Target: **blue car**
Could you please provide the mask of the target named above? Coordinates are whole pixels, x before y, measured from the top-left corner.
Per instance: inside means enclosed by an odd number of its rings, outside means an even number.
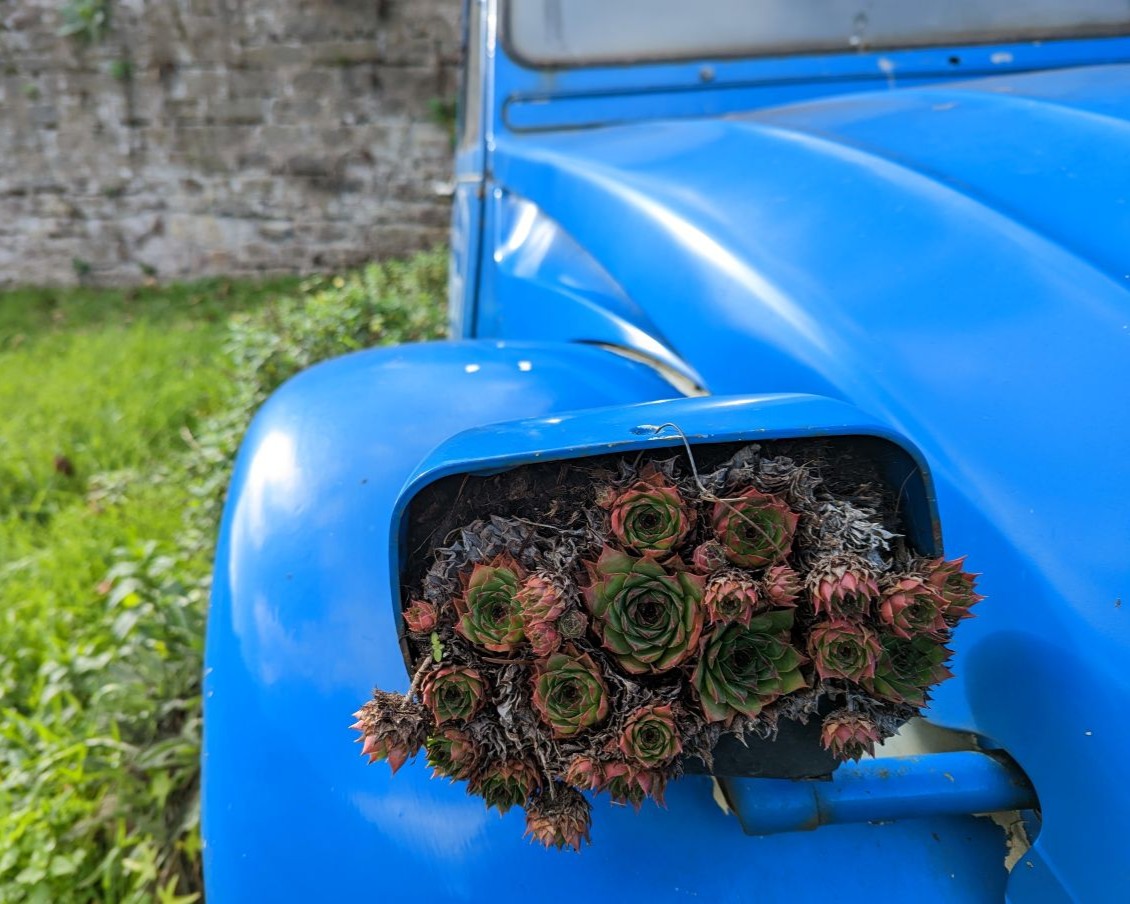
[[[648,0],[466,0],[465,65],[455,159],[448,341],[364,351],[313,367],[285,384],[259,411],[238,458],[219,541],[207,641],[203,790],[206,888],[210,902],[358,900],[467,901],[914,901],[1113,902],[1130,900],[1130,780],[1122,764],[1130,743],[1130,11],[1121,0]],[[442,481],[612,453],[682,448],[688,445],[834,439],[874,450],[905,488],[913,540],[930,555],[965,556],[987,598],[954,634],[953,678],[936,689],[915,743],[839,769],[829,781],[688,774],[668,787],[665,806],[622,807],[594,797],[592,845],[574,854],[523,841],[521,813],[491,813],[461,785],[432,779],[422,756],[398,771],[364,766],[347,725],[373,688],[408,689],[400,595],[414,501]]]

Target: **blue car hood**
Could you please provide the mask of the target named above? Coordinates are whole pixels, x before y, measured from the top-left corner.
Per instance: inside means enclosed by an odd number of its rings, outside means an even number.
[[[1104,66],[851,96],[722,119],[643,123],[558,134],[499,138],[494,172],[502,187],[539,205],[594,256],[714,392],[807,392],[845,399],[909,437],[923,450],[934,473],[948,554],[968,553],[989,598],[976,619],[958,631],[957,679],[943,686],[933,707],[936,719],[981,731],[1006,746],[1041,786],[1074,762],[1085,774],[1072,794],[1100,799],[1125,782],[1114,764],[1127,738],[1112,723],[1130,695],[1130,424],[1130,66]]]

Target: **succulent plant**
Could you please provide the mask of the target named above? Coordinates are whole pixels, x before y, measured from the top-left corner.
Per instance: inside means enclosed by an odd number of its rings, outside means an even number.
[[[714,507],[712,520],[714,533],[730,562],[743,567],[755,568],[773,564],[783,560],[790,552],[799,517],[782,499],[750,488],[735,498],[717,502]]]
[[[527,577],[516,594],[519,603],[524,624],[528,627],[539,622],[552,622],[559,618],[566,610],[569,601],[560,579],[547,572],[538,572]]]
[[[726,557],[723,547],[716,540],[710,539],[697,546],[692,553],[692,567],[695,572],[705,575],[710,574],[729,565],[729,561]]]
[[[859,624],[841,619],[816,624],[811,630],[808,639],[808,652],[821,679],[840,678],[858,682],[874,676],[877,661],[881,652],[879,641],[872,630]]]
[[[839,760],[851,759],[857,761],[864,755],[874,755],[874,745],[881,740],[880,730],[874,721],[866,715],[846,709],[840,709],[828,714],[822,723],[821,744]]]
[[[679,545],[693,526],[694,511],[686,506],[677,488],[658,470],[645,468],[638,481],[610,500],[610,531],[621,545],[640,554],[649,553],[662,557]]]
[[[927,700],[927,689],[953,676],[945,664],[950,654],[949,650],[935,640],[920,636],[907,640],[891,634],[881,637],[882,650],[875,669],[874,677],[863,683],[876,696],[898,703],[904,703],[914,706],[924,706]]]
[[[671,704],[645,706],[635,711],[629,718],[621,734],[618,747],[627,759],[636,761],[646,767],[656,767],[669,762],[682,751],[682,744]]]
[[[582,843],[590,843],[591,806],[584,796],[572,787],[558,783],[550,790],[544,790],[532,797],[526,807],[526,829],[525,836],[530,837],[532,842],[539,842],[547,848],[580,850]]]
[[[403,611],[403,617],[409,631],[416,633],[429,633],[436,628],[438,621],[436,609],[431,603],[420,600],[415,600]]]
[[[853,555],[837,555],[819,559],[813,566],[807,578],[807,588],[815,612],[835,618],[860,619],[867,617],[880,592],[873,569],[860,557]]]
[[[599,668],[589,655],[567,646],[560,652],[537,664],[534,672],[532,702],[544,722],[551,727],[556,737],[568,737],[600,723],[607,717],[609,709],[608,690]]]
[[[588,628],[588,620],[584,613],[576,609],[567,609],[557,621],[557,628],[563,639],[575,639],[583,637]]]
[[[918,578],[908,576],[891,581],[884,585],[882,598],[879,607],[879,618],[896,636],[907,639],[920,635],[942,640],[946,635],[948,627],[944,616],[947,610],[947,603],[936,589]]]
[[[505,653],[513,650],[524,640],[522,608],[517,598],[519,583],[524,574],[520,566],[507,554],[494,559],[492,563],[476,565],[467,581],[463,595],[455,598],[454,603],[459,619],[455,629],[470,642],[490,651]]]
[[[357,720],[350,728],[361,733],[362,755],[368,756],[370,763],[380,760],[387,760],[394,774],[408,759],[416,754],[424,743],[431,724],[429,713],[422,705],[400,694],[376,690],[372,699],[362,706],[354,715]]]
[[[754,617],[748,625],[726,624],[717,627],[704,641],[702,653],[692,678],[708,721],[730,724],[737,715],[755,718],[766,705],[781,696],[808,685],[800,670],[804,658],[789,642],[795,614],[790,610],[773,610]]]
[[[479,670],[462,666],[443,666],[425,676],[422,686],[424,704],[431,709],[437,725],[453,720],[470,721],[478,711],[485,695],[485,684]]]
[[[428,737],[425,744],[428,762],[433,768],[433,775],[447,777],[453,780],[467,779],[472,775],[479,758],[474,742],[468,733],[456,728],[447,728]]]
[[[600,790],[606,791],[615,803],[630,805],[637,811],[648,796],[663,806],[667,777],[664,771],[657,769],[643,769],[627,764],[616,763],[606,767],[604,781]]]
[[[562,638],[555,621],[538,621],[527,625],[525,629],[525,633],[535,655],[542,658],[548,657],[560,647]]]
[[[586,601],[594,617],[594,629],[600,634],[604,646],[625,670],[634,674],[666,671],[679,665],[692,655],[698,643],[703,627],[703,614],[700,606],[703,590],[703,578],[684,572],[670,574],[658,563],[650,559],[638,559],[606,547],[596,563],[587,563],[593,583],[585,590]]]
[[[738,571],[729,570],[716,573],[707,582],[703,597],[703,604],[708,621],[712,623],[733,622],[747,625],[755,612],[767,605],[759,598],[757,582]]]
[[[771,606],[780,608],[794,606],[803,589],[803,583],[797,572],[787,565],[781,564],[766,569],[762,579],[762,594]]]
[[[532,794],[542,786],[542,779],[538,770],[525,760],[515,759],[487,765],[469,785],[469,790],[483,798],[487,806],[497,808],[500,813],[506,813],[511,807],[523,805]]]
[[[960,619],[971,617],[970,608],[985,598],[975,591],[976,575],[964,571],[965,556],[949,561],[939,559],[927,563],[927,582],[939,592],[946,604],[945,617],[948,624],[953,627]]]

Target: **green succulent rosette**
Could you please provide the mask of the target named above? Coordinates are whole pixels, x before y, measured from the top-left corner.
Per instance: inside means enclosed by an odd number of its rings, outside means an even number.
[[[522,605],[517,595],[525,573],[509,555],[502,555],[490,563],[476,565],[466,582],[464,593],[454,599],[458,620],[456,631],[472,643],[491,652],[507,653],[517,648],[524,638]]]
[[[818,624],[811,629],[808,639],[808,651],[818,674],[823,679],[837,678],[860,682],[873,676],[880,653],[880,645],[873,631],[868,628],[846,620],[839,619]]]
[[[937,641],[921,636],[906,639],[893,635],[887,635],[881,638],[881,651],[875,670],[874,677],[863,683],[876,696],[898,703],[904,703],[917,707],[925,706],[928,688],[950,678],[952,674],[945,664],[950,654],[949,650]]]
[[[671,704],[644,706],[630,716],[619,738],[619,747],[624,756],[648,767],[655,767],[667,763],[682,751],[682,743]]]
[[[593,618],[593,627],[601,637],[603,645],[626,671],[635,674],[662,672],[672,669],[686,661],[696,649],[703,629],[704,615],[701,605],[704,582],[703,577],[684,572],[668,573],[662,565],[649,558],[639,559],[606,547],[596,563],[587,563],[592,583],[585,589],[585,598]]]
[[[637,482],[612,499],[610,507],[610,530],[622,546],[640,553],[651,553],[661,557],[667,554],[685,538],[693,523],[693,510],[686,506],[677,488],[655,469],[645,472]]]
[[[773,564],[784,559],[790,552],[799,517],[797,513],[792,512],[783,500],[750,488],[736,498],[717,502],[713,510],[712,523],[715,535],[730,562],[743,567],[756,568]]]
[[[504,813],[514,806],[524,805],[529,798],[543,784],[539,771],[524,760],[509,760],[486,767],[469,785],[469,792],[481,796],[484,800],[488,808],[493,807]]]
[[[953,627],[960,619],[972,617],[971,607],[985,598],[975,590],[977,574],[964,571],[965,556],[949,561],[938,559],[926,563],[927,579],[929,584],[936,589],[946,603],[945,617],[948,624]]]
[[[424,704],[431,709],[437,724],[455,720],[466,721],[472,719],[481,706],[485,693],[485,684],[479,671],[473,668],[458,666],[444,666],[427,675],[422,686]]]
[[[752,618],[748,626],[729,624],[719,626],[706,639],[692,678],[708,721],[730,724],[737,715],[756,717],[765,706],[783,695],[807,686],[807,682],[800,669],[805,657],[789,643],[794,617],[794,610],[773,610]]]
[[[553,654],[535,665],[532,701],[543,721],[551,727],[556,737],[568,737],[600,723],[607,717],[609,709],[608,690],[599,668],[588,654],[582,654],[568,645],[560,652]]]
[[[428,762],[433,768],[433,775],[451,778],[453,780],[462,780],[470,777],[478,761],[478,755],[472,739],[468,733],[456,728],[447,728],[427,738],[425,746]]]

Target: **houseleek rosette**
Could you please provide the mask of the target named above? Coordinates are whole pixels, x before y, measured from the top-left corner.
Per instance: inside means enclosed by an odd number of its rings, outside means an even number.
[[[948,624],[952,627],[961,619],[971,617],[970,608],[985,598],[975,591],[976,575],[964,571],[965,556],[949,561],[938,559],[927,564],[927,582],[939,592],[946,604],[945,617]]]
[[[755,568],[773,564],[784,559],[790,553],[799,517],[782,499],[750,488],[735,498],[717,502],[714,507],[712,521],[714,533],[729,561],[743,567]]]
[[[590,842],[591,805],[575,788],[559,783],[549,793],[544,791],[532,797],[526,808],[526,836],[548,848],[580,850],[581,844]]]
[[[766,705],[784,695],[808,685],[800,669],[805,658],[789,643],[794,616],[793,610],[773,610],[752,618],[748,626],[733,624],[718,626],[706,640],[692,679],[708,721],[730,723],[737,716],[756,717]]]
[[[556,737],[568,737],[600,723],[607,717],[609,709],[608,690],[599,668],[588,654],[581,654],[570,646],[550,656],[547,660],[538,663],[534,671],[532,702],[544,722],[551,727]]]
[[[473,740],[468,733],[456,728],[447,728],[427,738],[426,749],[428,762],[433,768],[433,775],[446,777],[456,780],[466,779],[470,777],[479,759]]]
[[[881,738],[878,727],[872,719],[862,713],[841,709],[828,714],[824,719],[821,732],[821,743],[832,755],[841,760],[851,759],[857,761],[864,755],[874,755],[874,746]]]
[[[861,558],[851,555],[837,555],[818,560],[809,573],[807,581],[810,599],[816,614],[823,614],[835,618],[858,620],[864,619],[870,614],[873,601],[879,597],[879,589],[873,569]]]
[[[493,807],[504,813],[514,806],[521,806],[542,784],[540,771],[526,761],[517,759],[487,765],[469,785],[469,791],[482,797],[488,808]]]
[[[655,767],[669,762],[682,751],[682,743],[671,704],[644,706],[630,716],[619,739],[619,748],[626,758],[636,761],[646,767]]]
[[[947,609],[946,602],[937,590],[917,577],[904,577],[886,584],[879,608],[879,618],[897,636],[907,640],[920,635],[941,640],[946,634],[948,627],[944,616]]]
[[[877,661],[881,652],[880,645],[874,632],[868,628],[845,620],[837,620],[818,624],[811,629],[808,639],[808,652],[821,679],[839,678],[859,682],[874,676]]]
[[[471,643],[493,652],[507,653],[513,650],[524,640],[522,608],[517,596],[520,581],[526,576],[519,565],[510,557],[503,555],[488,564],[476,564],[467,582],[463,595],[455,597],[454,604],[459,619],[455,629]]]
[[[626,671],[636,674],[667,671],[683,663],[696,649],[703,627],[703,614],[700,606],[703,590],[703,578],[684,572],[670,574],[658,563],[650,559],[638,559],[606,547],[596,563],[587,564],[593,582],[585,591],[586,600],[594,618],[594,628],[601,637],[603,645]]]
[[[723,571],[712,576],[706,585],[703,598],[703,604],[707,620],[712,623],[731,622],[748,625],[755,612],[760,608],[767,608],[762,602],[759,596],[757,583],[739,572],[729,572]]]
[[[362,743],[362,755],[368,757],[370,763],[386,759],[394,774],[408,759],[416,754],[425,741],[431,722],[428,712],[421,704],[403,695],[376,690],[372,699],[362,706],[354,715],[357,720],[351,727],[362,735],[357,740]]]
[[[431,709],[437,724],[455,720],[468,721],[473,718],[482,704],[485,693],[485,684],[479,671],[473,668],[458,666],[444,666],[430,673],[425,678],[422,687],[424,704]]]
[[[626,490],[610,499],[610,522],[611,532],[621,545],[639,553],[652,553],[662,557],[683,541],[693,524],[693,510],[686,506],[677,488],[657,470],[646,471],[642,478]]]
[[[882,650],[875,669],[874,677],[863,683],[875,695],[896,703],[904,703],[918,707],[925,705],[927,698],[927,689],[953,676],[945,664],[951,652],[937,641],[920,636],[907,640],[891,634],[881,638]]]
[[[403,613],[403,617],[409,631],[416,633],[428,633],[436,628],[438,621],[436,607],[427,601],[418,600],[412,601]]]

